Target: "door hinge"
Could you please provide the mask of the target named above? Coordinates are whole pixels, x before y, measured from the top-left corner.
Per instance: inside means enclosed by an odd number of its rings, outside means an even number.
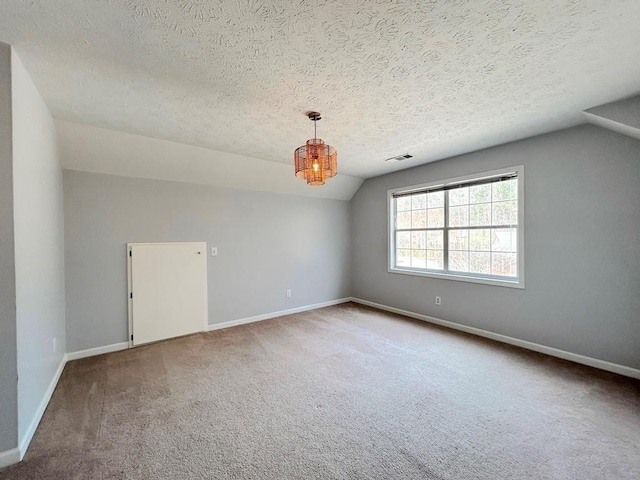
[[[133,294],[131,291],[130,296],[131,300],[133,298]]]
[[[133,341],[133,333],[131,336],[131,341]]]
[[[129,256],[132,257],[132,250],[129,251]]]

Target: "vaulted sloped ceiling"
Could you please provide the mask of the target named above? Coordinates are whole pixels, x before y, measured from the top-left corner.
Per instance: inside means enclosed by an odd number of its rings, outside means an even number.
[[[584,113],[585,117],[589,122],[597,125],[640,140],[640,96],[637,96],[588,109]]]
[[[639,0],[520,0],[432,1],[334,0],[314,1],[262,0],[6,0],[0,3],[0,40],[15,47],[56,118],[290,165],[293,150],[311,136],[314,129],[303,112],[314,109],[323,112],[318,135],[339,150],[340,174],[367,177],[583,122],[582,110],[640,93],[640,4]],[[383,159],[407,152],[415,157],[397,164]]]

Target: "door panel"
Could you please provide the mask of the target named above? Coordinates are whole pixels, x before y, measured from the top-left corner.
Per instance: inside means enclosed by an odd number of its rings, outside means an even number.
[[[206,330],[207,322],[207,268],[206,243],[183,243],[179,244],[134,244],[130,246],[131,255],[132,323],[133,345],[138,345]]]

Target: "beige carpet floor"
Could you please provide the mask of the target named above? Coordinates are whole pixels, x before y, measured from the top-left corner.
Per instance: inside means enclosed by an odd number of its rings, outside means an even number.
[[[578,479],[640,479],[640,382],[353,304],[346,304],[68,363],[24,461],[0,472],[1,478],[14,479]]]

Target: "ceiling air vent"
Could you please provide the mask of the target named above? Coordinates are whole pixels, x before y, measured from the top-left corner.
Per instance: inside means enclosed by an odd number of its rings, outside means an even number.
[[[399,162],[413,157],[413,155],[407,153],[405,154],[404,154],[389,158],[385,160],[385,162],[392,161]]]

